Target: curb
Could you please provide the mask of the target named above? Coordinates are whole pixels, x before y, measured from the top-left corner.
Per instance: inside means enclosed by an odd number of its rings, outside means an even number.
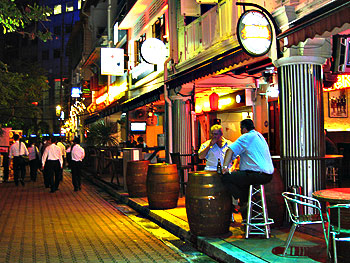
[[[127,196],[118,192],[118,190],[113,187],[108,183],[103,181],[84,171],[83,172],[84,178],[103,189],[118,201],[128,206],[157,224],[182,240],[189,242],[199,251],[220,262],[236,263],[247,262],[254,262],[258,263],[263,262],[269,262],[250,253],[219,238],[211,238],[196,236],[187,231],[180,226],[167,219],[168,215],[163,217],[164,211],[162,210],[151,210],[146,206],[142,206]]]

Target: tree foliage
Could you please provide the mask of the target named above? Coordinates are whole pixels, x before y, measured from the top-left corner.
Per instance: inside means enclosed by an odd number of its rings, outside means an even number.
[[[118,145],[118,141],[117,140],[113,135],[115,132],[116,126],[109,122],[101,121],[100,121],[91,125],[87,140],[88,144],[96,146],[114,146]]]
[[[0,123],[2,127],[7,126],[16,129],[23,129],[24,126],[29,126],[38,117],[41,112],[40,107],[36,106],[34,102],[38,102],[42,101],[42,93],[49,88],[44,70],[33,64],[22,65],[23,70],[10,71],[6,65],[0,62],[0,119]]]
[[[17,32],[23,35],[28,35],[31,40],[37,37],[44,41],[51,39],[51,32],[45,28],[46,27],[42,24],[44,31],[39,31],[36,24],[48,21],[48,17],[52,14],[52,9],[45,6],[40,6],[34,3],[33,5],[27,4],[19,1],[11,0],[0,0],[0,24],[2,27],[4,34],[12,32]],[[29,32],[24,30],[29,26],[32,26]]]

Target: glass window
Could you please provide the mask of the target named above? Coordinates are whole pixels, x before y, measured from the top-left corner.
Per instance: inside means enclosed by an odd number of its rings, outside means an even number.
[[[59,36],[57,35],[61,35],[61,26],[55,26],[54,29],[54,33],[53,31],[54,35]]]
[[[82,1],[80,0],[78,0],[78,7],[76,8],[81,9],[81,5]]]
[[[69,12],[74,11],[73,2],[67,2],[66,5],[66,12]]]
[[[60,58],[60,53],[61,55],[60,49],[54,49],[54,58]]]
[[[54,8],[54,15],[57,15],[62,13],[62,6],[60,5],[55,5]]]
[[[49,50],[43,50],[42,53],[42,60],[48,60],[49,58]]]
[[[69,33],[68,34],[72,32],[72,25],[66,25],[65,28],[65,33]]]

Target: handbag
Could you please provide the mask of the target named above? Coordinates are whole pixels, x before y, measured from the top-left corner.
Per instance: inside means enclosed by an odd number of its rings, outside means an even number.
[[[24,155],[19,155],[19,164],[23,166],[25,166],[29,164],[29,160],[28,156]],[[20,152],[22,142],[19,142],[19,154]]]

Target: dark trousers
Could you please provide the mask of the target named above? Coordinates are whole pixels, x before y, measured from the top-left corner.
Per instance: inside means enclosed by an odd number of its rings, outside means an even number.
[[[37,159],[33,159],[35,160],[31,160],[29,161],[30,171],[30,177],[32,181],[36,181],[37,175],[38,166],[38,162]]]
[[[24,182],[25,175],[26,171],[26,168],[24,162],[22,162],[21,157],[19,157],[15,156],[13,159],[13,164],[14,180],[16,185],[18,185],[18,181],[20,180],[20,181]]]
[[[80,161],[73,161],[72,159],[71,163],[72,181],[72,183],[74,187],[74,189],[80,189],[81,185],[81,174],[82,162]]]
[[[45,164],[45,168],[47,172],[48,181],[52,191],[55,191],[57,188],[58,190],[60,179],[60,169],[61,169],[59,160],[47,160]]]
[[[223,175],[223,182],[227,188],[227,189],[235,199],[240,199],[240,203],[244,203],[248,201],[249,187],[250,185],[261,184],[266,184],[272,180],[272,175],[257,172],[249,171],[242,171],[238,170]]]

